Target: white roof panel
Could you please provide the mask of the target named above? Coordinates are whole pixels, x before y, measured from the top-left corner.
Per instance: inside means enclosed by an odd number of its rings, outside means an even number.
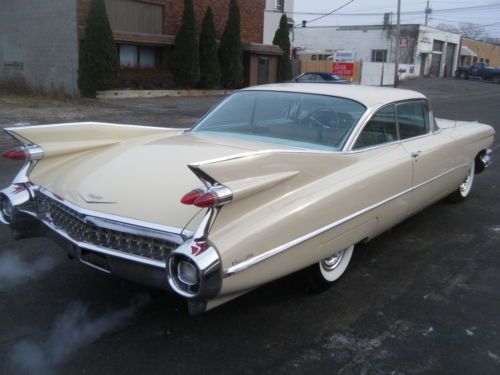
[[[244,91],[251,90],[279,91],[316,94],[342,97],[357,101],[369,108],[380,107],[378,106],[397,101],[413,99],[427,99],[424,95],[415,91],[385,87],[369,86],[346,84],[301,83],[282,83],[278,84],[274,84],[254,86],[244,89]]]

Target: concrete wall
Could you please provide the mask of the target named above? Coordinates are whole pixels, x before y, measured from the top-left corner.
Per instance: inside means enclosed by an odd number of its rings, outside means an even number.
[[[293,46],[308,51],[319,51],[343,49],[354,52],[356,61],[371,62],[371,56],[372,50],[387,50],[387,62],[394,62],[395,56],[395,36],[393,26],[372,25],[370,26],[349,26],[296,28],[294,37]],[[401,75],[401,79],[420,76],[420,64],[424,63],[423,72],[428,76],[431,64],[433,40],[439,40],[444,42],[444,48],[442,52],[442,59],[439,71],[439,76],[443,76],[445,72],[446,52],[446,44],[451,43],[456,44],[455,53],[453,57],[453,67],[446,70],[454,72],[458,60],[460,36],[455,34],[420,25],[401,25],[401,32],[402,47],[400,51],[400,62],[406,71]]]
[[[292,46],[311,51],[337,50],[341,49],[354,52],[355,56],[355,60],[371,61],[371,50],[388,50],[387,60],[390,62],[394,61],[395,39],[393,28],[389,26],[385,27],[381,25],[375,25],[373,26],[349,26],[327,27],[316,27],[296,28]],[[403,25],[401,29],[401,38],[407,40],[407,46],[401,49],[400,62],[409,64],[414,63],[415,42],[418,34],[418,25]]]
[[[263,44],[272,44],[273,38],[274,40],[274,35],[279,26],[280,19],[283,13],[283,12],[275,11],[274,9],[276,0],[266,0],[265,8],[263,32]],[[284,12],[290,18],[293,18],[294,0],[284,0]]]
[[[32,0],[21,0],[9,1],[3,0],[0,9],[0,81],[18,75],[24,77],[28,83],[48,91],[52,89],[63,89],[68,95],[77,95],[78,44],[77,31],[76,0],[36,0],[36,6]]]
[[[453,64],[450,69],[453,74],[457,67],[460,50],[460,35],[436,29],[422,25],[420,25],[419,28],[418,44],[417,45],[415,62],[420,71],[421,64],[424,64],[423,70],[425,75],[430,74],[430,68],[433,56],[431,55],[437,51],[433,51],[433,44],[434,40],[444,41],[443,50],[441,53],[441,60],[439,76],[443,77],[445,73],[446,53],[446,44],[451,43],[456,45],[453,60]]]

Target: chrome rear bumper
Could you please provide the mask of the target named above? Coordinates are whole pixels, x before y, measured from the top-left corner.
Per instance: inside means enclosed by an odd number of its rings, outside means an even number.
[[[223,272],[219,253],[207,240],[208,231],[217,214],[217,210],[209,209],[196,233],[186,230],[114,216],[81,208],[41,187],[35,186],[29,183],[18,183],[0,191],[0,221],[9,225],[20,233],[17,238],[35,237],[43,235],[51,238],[67,251],[68,255],[93,268],[153,287],[172,291],[188,299],[189,313],[198,314],[205,311],[208,300],[216,298],[221,289]],[[196,284],[186,284],[182,273],[187,262],[196,271]]]
[[[167,269],[166,263],[168,256],[191,236],[192,232],[170,227],[164,227],[151,223],[146,223],[118,218],[80,208],[42,188],[35,187],[27,184],[23,185],[11,185],[0,192],[1,207],[0,212],[0,222],[11,225],[17,239],[30,237],[45,236],[50,237],[66,251],[68,255],[93,268],[150,286],[170,290],[166,275]]]
[[[475,173],[477,174],[482,172],[486,169],[491,165],[492,161],[491,155],[492,151],[493,150],[489,149],[485,151],[487,152],[482,153],[476,157],[476,169]]]

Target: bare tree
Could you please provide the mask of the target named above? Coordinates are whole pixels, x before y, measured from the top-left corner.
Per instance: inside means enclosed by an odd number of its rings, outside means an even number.
[[[441,30],[459,34],[464,37],[471,39],[480,39],[482,40],[488,37],[488,35],[484,26],[472,23],[467,23],[463,22],[456,26],[444,23],[440,23],[435,27]]]
[[[460,23],[459,27],[462,36],[467,38],[474,39],[483,39],[487,37],[488,36],[485,27],[481,25],[470,23]]]
[[[460,32],[459,28],[453,25],[448,24],[444,23],[440,23],[435,26],[435,27],[440,30],[444,31],[449,32],[460,34]]]

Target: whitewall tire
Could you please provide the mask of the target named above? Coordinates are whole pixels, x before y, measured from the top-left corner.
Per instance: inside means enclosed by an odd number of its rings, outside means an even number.
[[[472,161],[469,166],[469,170],[467,175],[464,181],[460,185],[457,190],[456,190],[449,196],[449,200],[453,202],[460,202],[465,200],[470,193],[474,181],[475,171],[475,161]]]
[[[336,253],[329,257],[324,259],[317,263],[309,267],[305,271],[307,289],[312,292],[320,292],[326,290],[336,282],[345,272],[351,260],[354,250],[354,245],[351,246]]]

